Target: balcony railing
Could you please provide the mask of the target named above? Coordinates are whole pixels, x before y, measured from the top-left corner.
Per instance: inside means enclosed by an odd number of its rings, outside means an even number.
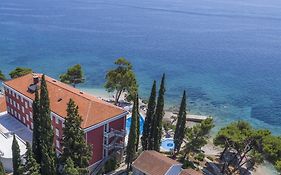
[[[120,130],[116,130],[114,129],[112,127],[110,132],[106,132],[104,133],[105,137],[111,138],[114,137],[125,137],[126,135],[126,131],[124,130],[118,131]]]

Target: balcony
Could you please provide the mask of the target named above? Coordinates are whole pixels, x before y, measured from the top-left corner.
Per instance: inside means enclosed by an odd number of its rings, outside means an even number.
[[[123,149],[124,147],[124,142],[118,142],[117,144],[118,139],[120,139],[120,137],[116,137],[108,144],[104,144],[104,148],[108,150],[117,149]]]
[[[109,138],[116,137],[125,137],[126,135],[126,131],[124,130],[118,131],[120,130],[116,130],[112,128],[111,128],[110,132],[106,132],[105,131],[104,136]]]

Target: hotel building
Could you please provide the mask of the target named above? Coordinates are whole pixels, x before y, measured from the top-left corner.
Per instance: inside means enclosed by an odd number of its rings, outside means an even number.
[[[64,121],[67,116],[66,107],[71,97],[79,107],[79,113],[81,116],[83,121],[80,128],[84,131],[87,143],[91,145],[93,150],[92,158],[90,161],[90,169],[92,170],[104,162],[114,152],[120,159],[123,155],[126,125],[126,120],[127,112],[120,108],[70,86],[52,78],[47,76],[45,76],[47,87],[49,93],[52,125],[54,133],[54,144],[58,153],[61,153],[62,149],[61,143],[63,134]],[[32,104],[35,96],[35,89],[40,87],[40,82],[41,74],[30,74],[7,81],[3,83],[5,96],[6,100],[7,112],[31,130],[33,130]]]

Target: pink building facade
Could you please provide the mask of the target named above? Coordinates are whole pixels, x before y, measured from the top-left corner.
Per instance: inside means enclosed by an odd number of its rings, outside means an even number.
[[[108,158],[114,151],[119,157],[123,156],[126,126],[126,120],[127,112],[123,110],[120,114],[107,118],[99,123],[95,123],[87,127],[82,128],[85,134],[85,138],[88,144],[92,145],[93,151],[92,158],[90,161],[90,169],[92,169],[106,158]],[[12,87],[8,84],[4,83],[3,82],[6,101],[7,108],[7,112],[31,130],[33,130],[33,124],[32,107],[33,99],[25,95],[18,90],[17,91],[17,87]],[[61,153],[63,148],[62,149],[61,142],[63,137],[63,133],[64,121],[66,116],[61,116],[58,114],[51,108],[51,115],[52,125],[54,133],[54,144],[58,153]]]

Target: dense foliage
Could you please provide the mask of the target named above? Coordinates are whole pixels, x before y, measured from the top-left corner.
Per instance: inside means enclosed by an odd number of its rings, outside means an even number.
[[[0,175],[5,175],[5,171],[2,163],[0,160]]]
[[[6,79],[5,75],[3,74],[1,70],[0,71],[0,81],[5,81]]]
[[[143,127],[143,131],[141,140],[142,142],[142,149],[145,150],[150,150],[152,149],[152,145],[153,139],[152,133],[153,127],[152,129],[153,123],[151,122],[155,121],[152,119],[154,118],[156,103],[156,81],[154,81],[153,84],[151,91],[151,93],[149,99],[146,115],[145,120]]]
[[[71,84],[74,88],[77,84],[85,82],[84,81],[84,77],[81,65],[79,64],[77,64],[69,68],[68,69],[66,73],[60,75],[60,81],[65,83],[67,84]]]
[[[45,78],[45,75],[43,75],[41,80],[40,93],[40,105],[39,109],[40,113],[40,120],[41,124],[40,133],[40,147],[42,152],[41,153],[42,158],[41,159],[41,174],[44,175],[55,175],[56,173],[56,169],[55,162],[56,158],[55,149],[53,143],[54,134],[53,131],[51,121],[50,105],[48,93],[47,86]]]
[[[160,86],[157,102],[154,119],[153,126],[153,138],[153,150],[159,151],[160,149],[160,145],[162,137],[162,121],[164,114],[164,104],[165,86],[165,74],[163,74]]]
[[[117,162],[116,157],[113,157],[109,159],[106,163],[104,167],[104,168],[103,172],[106,173],[112,172],[113,171],[118,167],[118,163]]]
[[[34,157],[34,155],[31,149],[30,143],[26,142],[26,146],[27,152],[25,154],[25,163],[23,169],[23,174],[28,175],[40,175],[40,166],[36,161]]]
[[[87,167],[89,166],[89,162],[92,156],[91,147],[87,143],[85,139],[83,130],[80,128],[82,121],[82,119],[78,111],[79,111],[78,107],[72,99],[70,99],[67,105],[67,117],[64,122],[63,135],[62,145],[63,147],[63,152],[61,156],[61,164],[63,165],[67,165],[67,163],[72,163],[67,161],[69,157],[73,163],[75,168],[79,171],[79,174],[87,174]]]
[[[16,69],[15,69],[9,73],[9,74],[12,79],[20,77],[30,73],[32,73],[32,69],[28,68],[20,67],[16,67]]]
[[[13,135],[12,150],[12,154],[13,170],[13,175],[21,175],[22,171],[21,173],[22,166],[21,168],[21,162],[20,151],[18,143],[15,135]]]
[[[106,80],[105,87],[108,92],[115,92],[115,104],[117,104],[122,93],[125,92],[127,93],[127,100],[130,101],[134,99],[138,89],[138,87],[134,71],[133,70],[131,63],[129,62],[124,58],[118,58],[115,62],[116,68],[111,70],[107,72],[106,76]]]
[[[220,156],[221,161],[224,162],[221,172],[227,174],[232,174],[241,169],[242,166],[246,165],[252,165],[246,168],[251,168],[255,165],[263,162],[264,158],[271,162],[275,164],[277,171],[281,158],[281,141],[280,137],[273,136],[270,131],[266,130],[259,130],[252,128],[250,124],[246,122],[242,121],[237,121],[239,122],[234,122],[225,127],[220,130],[214,140],[214,144],[219,145],[225,149]],[[226,155],[231,155],[231,159],[227,158]]]
[[[213,120],[212,118],[207,118],[207,119],[196,125],[190,128],[187,128],[185,133],[185,139],[187,140],[184,151],[185,153],[184,157],[185,159],[187,155],[192,152],[197,153],[195,152],[200,152],[200,150],[203,146],[207,144],[207,141],[210,130],[214,127]]]
[[[75,166],[74,163],[70,157],[69,156],[66,160],[65,165],[63,170],[62,175],[80,175],[78,170]]]
[[[137,147],[136,148],[137,144],[136,146],[137,140],[136,142],[137,136],[137,126],[138,112],[138,108],[137,104],[138,104],[137,100],[139,99],[135,98],[133,107],[132,112],[131,124],[130,129],[126,151],[126,159],[125,161],[127,165],[127,170],[130,170],[131,166],[131,165],[133,161],[136,157],[136,153]]]
[[[35,159],[37,162],[37,163],[41,164],[41,159],[42,157],[40,140],[41,130],[41,123],[42,125],[40,118],[40,102],[38,90],[36,88],[35,94],[35,98],[32,105],[32,109],[33,115],[32,113],[33,119],[33,133],[32,146],[32,150],[34,154]]]
[[[174,152],[176,153],[181,150],[180,149],[184,138],[186,128],[185,124],[186,126],[186,92],[184,91],[178,115],[177,120],[177,122],[174,137],[174,141],[175,145]]]

